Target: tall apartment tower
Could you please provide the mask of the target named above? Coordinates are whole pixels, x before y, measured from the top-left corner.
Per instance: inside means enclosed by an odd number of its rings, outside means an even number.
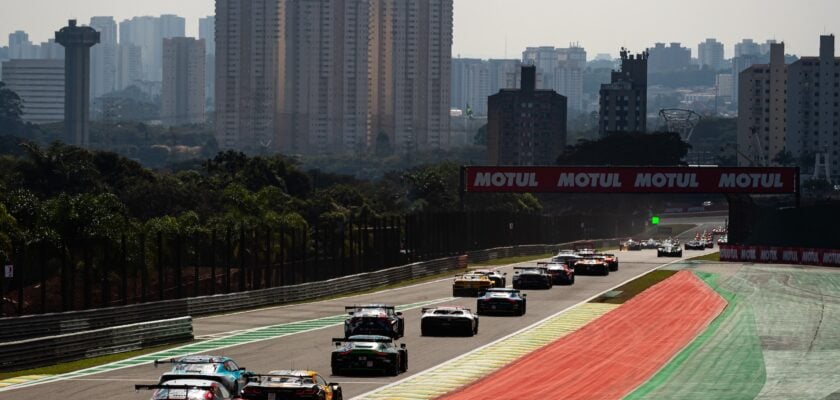
[[[370,52],[372,21],[375,2],[371,0],[335,0],[329,1],[299,0],[286,3],[286,23],[285,90],[282,94],[284,106],[281,122],[281,151],[317,155],[364,151],[372,139],[369,121],[369,94],[372,60]]]
[[[161,116],[163,124],[169,126],[191,124],[202,124],[206,122],[205,109],[205,44],[202,39],[186,38],[169,38],[163,40],[163,75],[161,99]]]
[[[406,1],[402,0],[378,0],[378,5],[374,12],[373,39],[375,43],[372,49],[376,62],[373,68],[375,79],[371,87],[372,115],[372,133],[387,135],[391,147],[398,153],[410,153],[417,150],[447,148],[449,144],[450,121],[449,112],[451,76],[451,48],[453,40],[453,0]]]
[[[770,64],[756,64],[739,73],[739,114],[737,132],[738,162],[739,166],[761,166],[774,165],[773,161],[779,153],[786,149],[786,113],[788,67],[785,63],[784,44],[772,44]]]
[[[68,26],[55,33],[55,41],[65,47],[65,110],[64,127],[65,143],[86,147],[89,143],[89,115],[90,93],[90,48],[96,45],[100,40],[99,32],[89,27],[79,27],[76,20],[69,20]]]
[[[276,122],[281,120],[280,111],[283,107],[282,98],[277,94],[285,92],[285,65],[281,62],[285,57],[285,0],[216,0],[216,44],[215,125],[217,142],[222,149],[255,150],[275,150],[283,146]]]
[[[689,67],[691,63],[691,50],[682,46],[677,42],[672,42],[668,47],[663,43],[656,43],[655,47],[648,49],[649,53],[649,68],[651,72],[664,72],[680,70]]]
[[[552,89],[567,97],[570,110],[581,111],[583,107],[583,72],[586,67],[586,61],[587,55],[585,49],[574,44],[567,48],[557,48],[549,46],[529,47],[523,52],[522,60],[525,65],[533,65],[537,67],[537,88]]]
[[[814,158],[819,156],[822,162],[828,164],[828,174],[834,180],[840,177],[840,140],[837,135],[840,130],[840,60],[835,54],[835,36],[823,34],[820,38],[820,53],[818,57],[804,57],[789,65],[787,81],[787,140],[788,150],[796,157]],[[815,171],[803,171],[808,174]]]
[[[142,80],[143,79],[142,58],[142,51],[141,47],[133,44],[119,44],[117,47],[117,67],[115,85],[116,83],[116,90],[122,90]]]
[[[724,60],[724,44],[719,42],[715,39],[706,39],[706,41],[698,45],[698,58],[701,67],[708,67],[715,71],[722,69]]]
[[[521,74],[521,89],[504,89],[489,97],[488,134],[488,160],[493,165],[553,165],[565,146],[566,140],[567,107],[566,98],[552,90],[540,90],[536,88],[537,66],[523,66]]]
[[[105,94],[117,90],[117,86],[116,82],[118,65],[117,25],[113,17],[107,16],[91,17],[89,26],[100,33],[100,43],[91,49],[91,91],[92,99],[95,99]]]
[[[611,75],[611,83],[601,85],[600,94],[600,104],[599,131],[602,136],[615,133],[646,132],[647,106],[647,68],[648,56],[646,52],[634,55],[629,54],[626,49],[622,49],[621,54],[621,71],[613,71]]]

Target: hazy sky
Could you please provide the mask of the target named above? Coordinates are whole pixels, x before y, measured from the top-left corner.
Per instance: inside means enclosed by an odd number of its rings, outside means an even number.
[[[731,56],[733,43],[745,37],[763,41],[770,38],[786,41],[788,52],[803,55],[817,55],[818,35],[825,33],[840,34],[840,0],[561,0],[455,0],[455,40],[452,56],[475,57],[518,58],[523,48],[529,45],[567,46],[571,42],[577,42],[586,48],[591,58],[598,53],[608,52],[615,55],[621,46],[638,51],[655,43],[677,41],[691,47],[695,57],[697,44],[707,37],[715,37],[725,43],[727,54]],[[19,29],[27,31],[34,42],[45,41],[72,16],[86,24],[93,15],[113,15],[118,21],[136,15],[177,14],[187,18],[187,35],[197,35],[197,18],[213,13],[213,0],[0,0],[0,43],[7,44],[7,33]]]

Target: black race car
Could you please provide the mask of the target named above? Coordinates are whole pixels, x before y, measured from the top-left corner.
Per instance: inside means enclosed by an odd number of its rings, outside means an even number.
[[[566,264],[570,267],[573,267],[576,261],[582,259],[583,257],[574,252],[561,252],[551,258],[551,262],[561,262]]]
[[[606,276],[610,274],[610,268],[609,264],[604,257],[590,256],[579,260],[575,264],[574,269],[577,274],[596,274]]]
[[[574,270],[566,262],[542,262],[537,265],[546,268],[552,277],[553,284],[558,285],[573,285],[575,281],[575,275]]]
[[[514,267],[513,288],[516,289],[551,289],[553,285],[553,280],[547,269],[543,267]]]
[[[633,240],[634,239],[628,239],[627,241],[621,244],[621,246],[624,250],[629,251],[639,251],[643,248],[641,243]]]
[[[408,363],[408,356],[405,344],[396,345],[393,339],[389,337],[373,335],[358,335],[347,338],[333,338],[336,348],[332,351],[331,360],[332,375],[340,375],[348,373],[383,373],[388,375],[395,376],[407,371]]]
[[[396,312],[394,306],[380,305],[375,305],[352,306],[344,307],[349,316],[345,321],[344,326],[345,337],[349,337],[357,335],[377,335],[389,337],[396,339],[404,336],[405,325],[403,316],[401,312]]]
[[[486,291],[477,301],[477,315],[500,314],[504,314],[521,316],[526,313],[526,295],[515,289],[509,289],[496,288]]]
[[[282,370],[273,371],[268,374],[253,375],[251,382],[242,390],[241,399],[248,400],[280,399],[301,400],[342,400],[343,394],[340,385],[336,383],[329,383],[319,374],[313,371],[295,371]]]
[[[683,251],[678,245],[671,244],[660,247],[657,251],[657,257],[673,257],[678,258],[682,257]]]
[[[685,243],[684,246],[685,250],[705,250],[706,248],[706,243],[700,240],[693,240]]]
[[[452,335],[467,336],[472,336],[478,333],[479,318],[468,309],[461,307],[433,307],[431,308],[422,308],[421,327],[421,336],[448,336]]]
[[[611,272],[616,272],[619,268],[619,261],[617,256],[613,254],[601,253],[597,253],[593,256],[602,257],[607,263],[609,267]]]

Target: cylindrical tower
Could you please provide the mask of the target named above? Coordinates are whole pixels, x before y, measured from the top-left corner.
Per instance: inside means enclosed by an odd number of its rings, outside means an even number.
[[[65,106],[64,137],[66,143],[81,146],[87,146],[89,141],[90,68],[90,48],[100,42],[100,34],[94,28],[77,26],[76,20],[70,20],[68,26],[55,33],[55,41],[65,47]]]

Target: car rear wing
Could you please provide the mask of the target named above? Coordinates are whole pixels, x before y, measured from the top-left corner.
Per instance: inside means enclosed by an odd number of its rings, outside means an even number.
[[[387,343],[395,342],[392,338],[385,337],[379,338],[371,338],[369,337],[364,339],[342,338],[333,338],[332,341],[336,343],[361,342]]]
[[[351,312],[360,311],[366,309],[383,309],[387,310],[396,311],[396,306],[376,305],[362,305],[360,306],[345,306],[345,312]]]
[[[162,384],[152,385],[137,384],[135,387],[135,391],[146,390],[158,390],[162,389],[175,390],[197,390],[212,391],[216,389],[216,386],[200,385],[168,385]]]
[[[159,379],[158,385],[163,385],[167,381],[188,379],[193,380],[200,380],[216,382],[223,385],[227,385],[229,382],[225,377],[218,375],[197,374],[181,373],[164,373]]]
[[[188,360],[180,361],[174,358],[169,358],[171,359],[166,359],[154,360],[153,364],[157,367],[158,365],[163,364],[177,364],[184,365],[195,364],[193,365],[202,364],[222,364],[225,362],[220,359],[215,359],[211,358],[211,359],[205,361],[195,360]]]
[[[435,310],[441,308],[439,307],[425,307],[421,309],[421,314],[425,314],[427,312]],[[462,311],[466,311],[470,313],[472,313],[472,311],[468,308],[459,307],[455,307],[454,310]]]
[[[289,378],[304,379],[302,378],[314,379],[310,375],[302,373],[300,374],[254,374],[249,376],[248,379],[249,382],[259,383],[262,379],[266,378],[270,379],[271,378]],[[311,386],[310,384],[306,386]]]
[[[525,267],[515,267],[513,268],[516,273],[516,271],[529,270],[544,270],[548,268],[539,266],[541,263],[537,263],[537,266]]]

